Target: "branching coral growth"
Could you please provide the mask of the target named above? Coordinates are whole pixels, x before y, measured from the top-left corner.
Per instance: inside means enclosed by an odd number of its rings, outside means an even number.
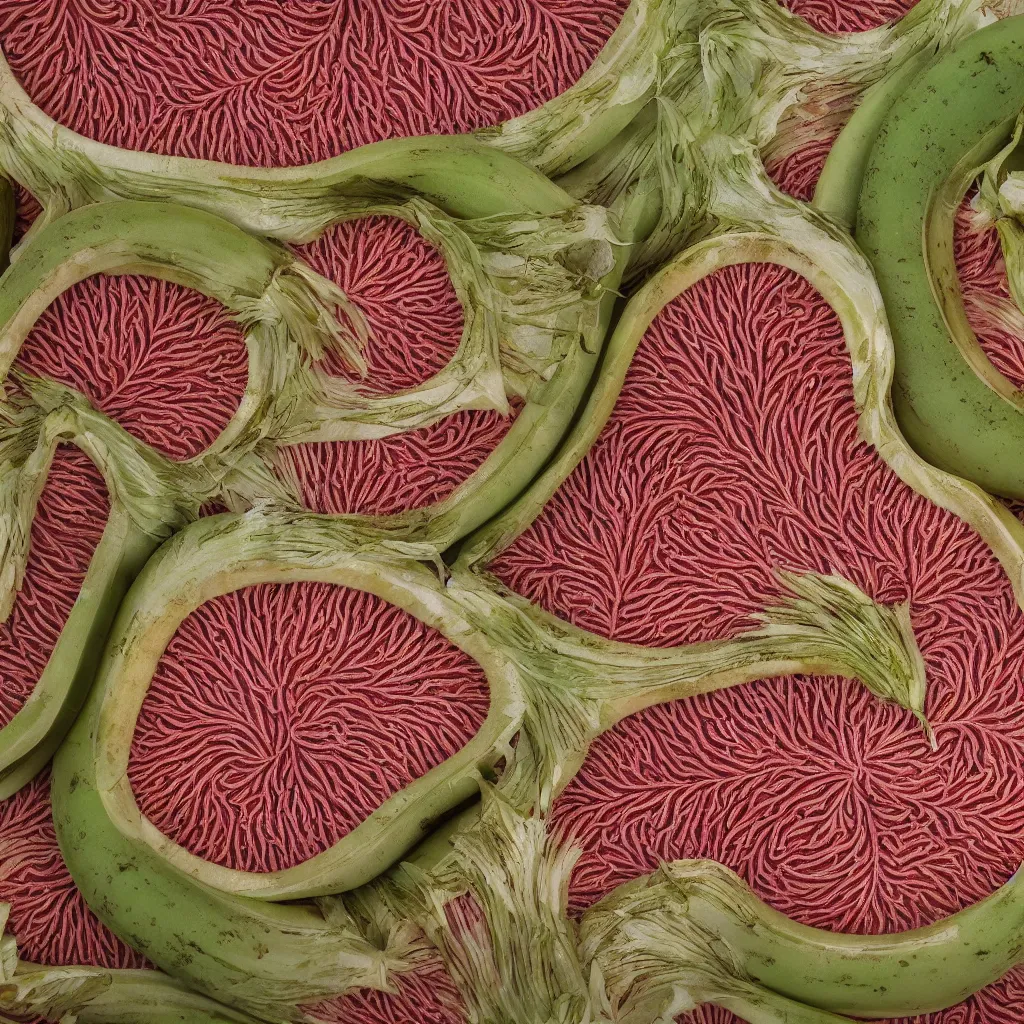
[[[1024,530],[996,501],[922,461],[898,433],[889,404],[894,350],[872,271],[840,223],[776,191],[764,171],[837,127],[863,93],[1013,7],[925,0],[898,24],[856,37],[829,40],[768,2],[636,0],[589,72],[550,104],[478,135],[488,145],[527,158],[591,205],[574,207],[519,165],[464,139],[424,141],[416,172],[363,185],[349,160],[277,173],[122,155],[55,128],[7,81],[1,162],[43,197],[45,225],[68,208],[124,194],[156,199],[162,190],[282,238],[308,238],[336,219],[373,211],[404,217],[444,251],[465,316],[456,355],[414,396],[364,392],[343,374],[317,378],[323,399],[273,414],[294,440],[413,427],[476,403],[504,412],[509,395],[527,400],[511,430],[452,500],[386,520],[299,512],[290,487],[336,511],[391,512],[386,486],[317,483],[307,449],[284,453],[253,445],[250,463],[224,464],[219,491],[244,512],[189,525],[155,556],[123,604],[88,704],[54,763],[56,830],[75,879],[104,922],[191,988],[268,1021],[338,1013],[313,1001],[359,987],[415,992],[444,965],[444,1012],[482,1022],[649,1023],[708,1002],[758,1024],[786,1019],[835,1024],[837,1013],[915,1013],[954,1003],[1015,965],[1020,946],[1017,880],[933,930],[871,941],[809,930],[764,906],[720,865],[663,865],[651,879],[620,888],[575,920],[569,913],[573,853],[547,818],[571,824],[588,857],[587,821],[571,821],[558,794],[593,779],[585,762],[593,741],[627,716],[677,732],[683,707],[699,718],[717,705],[699,695],[769,676],[842,675],[905,710],[883,711],[845,683],[758,684],[748,714],[785,693],[781,722],[809,691],[819,695],[810,720],[832,716],[844,738],[862,722],[889,723],[901,756],[928,757],[908,710],[961,760],[956,703],[979,677],[978,660],[1012,649],[1024,583]],[[396,794],[394,784],[354,786],[368,805],[345,823],[282,842],[269,860],[241,857],[201,822],[164,836],[134,803],[128,759],[134,725],[159,658],[185,616],[207,608],[195,639],[216,644],[217,605],[241,601],[332,584],[349,588],[343,608],[307,600],[315,620],[371,618],[375,628],[400,632],[409,612],[483,667],[491,709],[475,736],[439,764],[433,744]],[[22,376],[25,394],[10,396],[4,451],[12,484],[7,547],[20,553],[54,441],[72,439],[101,464],[133,467],[107,477],[116,513],[176,529],[159,506],[188,476],[181,469],[150,512],[146,494],[168,469],[64,386]],[[756,311],[737,311],[726,346],[633,355],[658,312],[719,268],[743,262],[787,267]],[[39,999],[7,943],[10,1009],[89,1015],[99,987],[120,983],[102,972],[63,975],[61,1000]],[[481,210],[488,198],[438,174],[437,153],[456,153],[452,168],[497,166],[532,190],[527,211]],[[934,583],[941,566],[910,564],[925,537],[989,598],[983,615]],[[567,578],[551,584],[551,552],[537,547],[540,607],[503,588],[486,567],[528,592],[531,566],[520,553],[546,535]],[[354,667],[346,636],[308,626],[288,643]],[[254,781],[263,803],[295,779],[255,764],[236,789],[243,811],[261,817],[243,782]],[[667,256],[676,257],[627,302],[613,301],[623,272],[633,281]],[[575,565],[550,527],[561,515],[588,551]],[[183,990],[153,974],[143,980],[170,1013]],[[1015,311],[978,296],[973,313],[1007,326]],[[651,830],[620,846],[647,859],[663,855]],[[393,422],[354,415],[341,427],[350,400],[393,412]],[[792,329],[776,353],[757,335],[772,322]],[[367,151],[375,174],[407,146]],[[425,835],[410,864],[369,882]],[[909,949],[939,959],[905,977]],[[603,458],[609,480],[573,488]],[[484,801],[442,824],[481,783]],[[595,568],[604,558],[612,585],[595,595]],[[805,758],[817,739],[803,733],[787,749]],[[842,331],[816,303],[814,286],[834,308]],[[718,733],[731,757],[743,746],[728,730]],[[591,633],[548,613],[596,621]],[[254,620],[248,644],[269,654]],[[993,792],[987,777],[958,793]],[[813,507],[820,538],[800,520]],[[206,862],[171,840],[193,840]],[[708,438],[729,433],[730,454]]]

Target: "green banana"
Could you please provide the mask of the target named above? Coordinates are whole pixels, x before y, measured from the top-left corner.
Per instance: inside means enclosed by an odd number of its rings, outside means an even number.
[[[177,534],[149,562],[121,605],[96,683],[84,709],[53,761],[52,798],[57,839],[69,870],[94,913],[126,941],[167,972],[208,995],[269,1021],[301,1020],[298,1006],[342,994],[354,987],[388,988],[392,973],[408,968],[414,951],[400,934],[378,948],[363,937],[339,902],[317,907],[268,903],[212,887],[242,877],[252,895],[283,897],[336,891],[369,880],[430,829],[439,816],[476,792],[478,774],[506,754],[523,701],[516,691],[516,675],[483,634],[474,632],[435,573],[421,563],[377,550],[353,521],[309,513],[254,511],[245,515],[204,518]],[[491,712],[480,732],[461,752],[392,798],[333,848],[297,868],[265,875],[236,872],[205,863],[174,846],[142,818],[116,765],[125,757],[142,697],[166,638],[193,607],[219,593],[256,582],[309,579],[366,589],[402,607],[449,636],[484,667],[492,688]]]
[[[26,569],[31,523],[56,444],[70,439],[87,450],[103,471],[113,509],[79,596],[35,690],[0,734],[0,798],[13,794],[45,764],[81,707],[119,598],[152,551],[175,529],[196,516],[202,503],[219,495],[231,503],[244,502],[247,493],[284,494],[255,451],[287,423],[297,401],[313,389],[312,364],[328,345],[344,345],[331,308],[341,292],[302,269],[282,246],[252,238],[234,226],[202,211],[163,204],[120,202],[78,210],[36,235],[0,280],[0,379],[6,378],[22,344],[39,315],[58,294],[95,272],[144,272],[193,287],[220,300],[246,322],[250,360],[249,382],[237,412],[213,445],[198,457],[176,464],[129,435],[70,389],[15,374],[28,398],[12,397],[0,411],[0,469],[0,530],[3,570],[0,574],[0,616],[7,618]]]
[[[44,768],[71,727],[93,683],[107,633],[125,592],[163,538],[139,528],[121,506],[113,505],[79,593],[46,666],[29,697],[9,723],[0,730],[0,799],[5,799],[32,780]],[[179,525],[179,517],[169,510],[168,525]]]
[[[191,991],[180,983],[155,970],[121,970],[87,966],[50,967],[19,960],[13,938],[6,936],[2,939],[4,958],[0,973],[0,1011],[82,1024],[257,1024],[256,1020]],[[0,919],[6,919],[7,907],[0,904]],[[5,1017],[0,1017],[2,1024],[14,1024]]]
[[[1024,15],[1005,19],[978,31],[935,61],[894,105],[882,127],[865,173],[855,237],[877,276],[895,346],[895,369],[892,402],[901,430],[914,449],[928,461],[1000,495],[1024,499],[1024,415],[974,373],[960,349],[976,342],[966,323],[953,260],[952,221],[956,207],[979,168],[1003,146],[1024,103]]]
[[[875,140],[892,106],[906,91],[914,80],[935,58],[934,50],[928,49],[912,56],[891,74],[868,89],[831,148],[815,187],[812,205],[852,232],[856,223],[858,205],[864,176]]]
[[[644,1007],[635,1020],[651,1020],[654,1008],[678,1004],[681,990],[693,999],[730,1007],[737,981],[741,998],[752,988],[826,1012],[877,1018],[917,1015],[954,1005],[1002,976],[1024,958],[1024,872],[1019,872],[989,897],[928,927],[891,935],[858,935],[834,933],[798,924],[768,906],[731,870],[712,861],[682,861],[663,865],[655,874],[624,884],[583,914],[580,937],[588,960],[596,960],[619,1002],[618,1020],[631,1021],[630,1006]]]

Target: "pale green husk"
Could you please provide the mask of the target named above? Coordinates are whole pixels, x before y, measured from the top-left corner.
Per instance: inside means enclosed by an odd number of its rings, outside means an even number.
[[[443,869],[429,874],[407,865],[395,875],[385,899],[393,913],[397,910],[417,924],[436,949],[463,998],[468,1020],[474,1024],[517,1024],[522,1021],[599,1023],[610,1019],[602,1012],[603,992],[600,982],[591,986],[578,953],[576,927],[567,917],[568,883],[579,852],[559,842],[540,818],[521,815],[497,790],[485,785],[479,825],[452,840],[452,853]]]
[[[169,1024],[173,1021],[187,1021],[191,1024],[257,1024],[254,1019],[191,991],[160,972],[152,970],[121,970],[96,967],[45,967],[19,960],[15,938],[5,933],[0,941],[0,1011],[26,1016],[40,1016],[66,1024],[136,1024],[141,1021],[157,1024]],[[0,931],[5,927],[10,908],[9,904],[0,904]]]
[[[780,5],[759,0],[712,0],[706,3],[672,3],[666,0],[638,3],[637,24],[644,24],[649,107],[620,137],[563,180],[570,192],[590,201],[610,203],[636,189],[659,192],[662,207],[656,226],[632,259],[634,276],[716,229],[716,221],[708,202],[726,150],[717,137],[754,149],[763,160],[778,161],[844,121],[865,90],[916,55],[947,46],[993,19],[980,0],[922,0],[901,20],[873,31],[834,37],[822,35]],[[490,141],[501,147],[506,137],[510,151],[543,162],[545,148],[532,155],[521,143],[537,123],[545,127],[558,123],[563,133],[581,130],[579,110],[598,102],[599,84],[585,80],[536,112],[505,125]],[[606,81],[614,80],[615,66],[599,69]]]
[[[448,855],[428,873],[408,864],[348,900],[356,917],[374,931],[407,920],[421,928],[455,983],[471,1024],[516,1024],[524,1020],[559,1024],[671,1024],[679,1015],[708,1002],[730,1010],[753,1024],[841,1024],[849,1019],[836,1011],[871,1016],[889,1016],[943,1007],[998,976],[1019,959],[1024,929],[1024,876],[1015,876],[991,897],[931,926],[894,935],[862,936],[829,932],[797,924],[766,905],[731,869],[711,861],[666,862],[651,874],[621,885],[583,913],[577,924],[568,914],[568,883],[578,852],[539,816],[519,811],[498,789],[485,785],[479,818],[452,838]]]
[[[173,462],[133,436],[104,414],[97,411],[85,397],[66,385],[14,371],[9,378],[17,387],[0,406],[0,620],[8,618],[21,587],[28,559],[31,527],[54,453],[60,443],[73,443],[84,450],[102,472],[110,499],[120,504],[142,532],[161,539],[197,516],[202,505],[213,500],[239,510],[270,498],[298,503],[298,498],[269,470],[257,447],[248,453],[229,450],[224,456],[213,450],[199,461]],[[177,509],[177,516],[169,520],[168,509]]]
[[[447,366],[421,385],[382,396],[321,372],[318,378],[320,401],[297,410],[287,434],[289,441],[368,439],[425,427],[459,410],[490,409],[509,414],[508,395],[528,398],[537,386],[551,379],[573,345],[596,351],[600,345],[600,306],[606,290],[602,282],[615,268],[614,248],[621,245],[609,222],[608,210],[597,206],[574,206],[559,214],[531,217],[508,215],[468,220],[455,219],[419,197],[398,205],[359,206],[351,216],[386,215],[405,220],[444,255],[455,291],[464,311],[464,328],[459,347]]]
[[[522,807],[549,810],[556,795],[569,783],[585,756],[591,740],[618,720],[644,706],[745,680],[744,670],[767,675],[798,671],[823,672],[856,678],[880,699],[895,702],[916,715],[932,738],[924,713],[925,670],[904,605],[881,607],[840,576],[781,573],[782,601],[759,614],[763,626],[728,640],[668,649],[643,648],[609,641],[550,616],[484,574],[455,571],[446,589],[470,622],[515,660],[526,700],[518,741],[502,782],[503,790]]]

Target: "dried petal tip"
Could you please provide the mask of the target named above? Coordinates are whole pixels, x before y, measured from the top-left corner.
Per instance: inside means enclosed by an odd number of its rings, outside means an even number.
[[[921,712],[915,712],[915,716],[919,720],[931,750],[935,753],[938,749],[938,744],[933,730],[926,716]]]
[[[830,665],[835,672],[858,680],[879,699],[897,704],[914,714],[922,723],[931,746],[935,749],[934,736],[925,716],[926,670],[911,624],[908,604],[882,605],[875,602],[852,583],[836,575],[803,574],[781,571],[776,575],[790,594],[778,606],[767,609],[759,618],[766,624],[755,635],[789,638],[799,656],[814,663]]]

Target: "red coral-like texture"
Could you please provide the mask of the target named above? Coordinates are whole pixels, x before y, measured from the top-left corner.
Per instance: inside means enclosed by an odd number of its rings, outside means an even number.
[[[675,858],[712,857],[738,870],[771,905],[811,925],[863,932],[906,929],[953,912],[1003,883],[1021,860],[1024,782],[1017,765],[1024,738],[1020,717],[1007,713],[1021,701],[1024,623],[1008,582],[989,550],[963,523],[909,491],[857,437],[849,364],[836,318],[807,282],[782,268],[751,265],[719,271],[662,311],[635,356],[613,415],[597,443],[530,530],[494,566],[505,583],[578,625],[632,643],[665,646],[734,635],[778,595],[774,568],[841,573],[882,603],[910,600],[913,625],[928,667],[930,716],[940,745],[932,754],[911,715],[880,703],[856,683],[831,679],[779,679],[650,709],[626,720],[596,741],[580,772],[557,803],[555,818],[584,848],[571,886],[571,905],[580,910],[619,883]],[[1013,980],[975,999],[973,1021],[1012,1020]]]
[[[206,603],[180,626],[162,659],[140,716],[129,772],[143,811],[167,834],[208,860],[251,871],[273,871],[307,860],[341,838],[387,798],[461,748],[478,729],[487,711],[487,691],[482,669],[438,633],[373,595],[325,584],[252,586]]]
[[[622,16],[626,0],[504,0],[484,5],[468,0],[282,4],[269,0],[130,0],[115,4],[12,0],[0,9],[0,42],[15,72],[36,101],[62,124],[112,145],[244,163],[287,165],[324,159],[360,144],[394,136],[459,132],[525,112],[563,90],[587,67]],[[479,669],[438,635],[374,598],[338,587],[255,587],[212,603],[187,619],[163,662],[143,714],[132,770],[142,803],[188,843],[227,862],[258,869],[302,858],[334,840],[396,788],[458,749],[479,723],[488,699]],[[246,364],[241,334],[217,304],[173,285],[136,278],[84,281],[54,303],[27,341],[21,364],[73,384],[138,436],[177,459],[197,454],[224,428],[245,386]],[[456,350],[463,317],[440,256],[405,224],[379,218],[335,227],[299,253],[349,292],[373,327],[367,385],[382,391],[412,386],[436,372]],[[509,421],[494,413],[455,414],[431,428],[377,442],[296,446],[291,452],[305,496],[315,510],[383,514],[439,501],[472,472],[505,434]],[[28,581],[1,645],[4,714],[9,717],[32,688],[76,593],[107,511],[101,495],[78,494],[99,480],[83,456],[72,454],[67,474],[58,466],[43,498]],[[26,955],[50,963],[92,962],[118,966],[141,961],[99,926],[73,891],[54,844],[45,780],[39,780],[2,806],[0,896],[15,905],[10,921]],[[191,769],[222,765],[224,790],[201,792],[183,776],[179,804],[165,809],[151,790],[179,761],[180,734],[168,722],[184,723],[201,751]],[[385,1019],[394,998],[371,995],[354,1000],[371,1019]],[[429,979],[408,981],[415,1005],[438,987]],[[39,210],[21,191],[19,235]],[[218,742],[233,737],[239,759],[224,761]],[[225,627],[233,642],[208,644]],[[187,686],[170,693],[188,669]],[[254,769],[241,781],[238,764]],[[230,716],[224,701],[239,696]]]
[[[574,911],[664,858],[712,856],[739,870],[772,905],[810,924],[870,932],[914,926],[978,899],[1005,879],[1022,856],[1021,689],[1024,630],[1008,584],[988,550],[961,524],[908,491],[856,437],[849,364],[835,317],[807,283],[774,267],[723,270],[671,305],[648,332],[603,436],[533,528],[498,561],[501,577],[551,610],[608,636],[661,645],[733,634],[778,593],[773,567],[842,572],[879,601],[908,600],[930,677],[928,708],[941,748],[931,754],[911,716],[879,703],[855,683],[824,678],[769,681],[639,713],[601,737],[556,810],[585,851],[570,890]],[[61,122],[113,144],[246,162],[299,163],[388,135],[456,131],[521,112],[567,86],[590,61],[626,6],[623,0],[525,0],[280,5],[269,0],[132,0],[108,5],[11,0],[0,14],[0,40],[29,91]],[[266,587],[229,594],[189,617],[172,642],[144,707],[131,768],[143,805],[176,839],[221,862],[259,870],[292,862],[331,843],[392,790],[460,745],[478,722],[487,698],[477,669],[432,632],[373,598],[337,587]],[[82,284],[40,323],[25,359],[79,385],[137,434],[181,458],[207,443],[231,413],[244,380],[239,336],[215,307],[171,286],[128,280]],[[406,386],[434,372],[456,345],[462,321],[437,256],[402,224],[384,221],[338,228],[303,253],[355,296],[376,329],[372,378],[385,388]],[[386,512],[443,497],[495,443],[505,426],[497,417],[469,413],[414,436],[355,446],[304,446],[296,455],[308,498],[318,509]],[[26,954],[48,962],[139,962],[88,915],[58,859],[42,779],[0,807],[0,897],[13,902],[12,923]],[[48,611],[19,600],[26,629],[50,643],[78,583],[58,554],[83,571],[105,513],[98,484],[82,499],[69,488],[90,472],[74,459],[66,496],[79,526],[48,491],[36,532],[53,534],[51,555],[29,574]],[[371,1024],[458,1021],[451,983],[435,974],[406,979],[401,996],[359,993],[318,1011],[326,1019]],[[928,1018],[935,1024],[1011,1024],[1019,1019],[1024,983],[1019,971],[960,1006]],[[789,0],[792,8],[825,30],[859,30],[903,12],[901,1]],[[965,287],[996,288],[998,264],[991,238],[959,234]],[[773,170],[788,191],[808,196],[826,151],[822,145]],[[4,666],[11,713],[42,664]],[[1011,342],[984,337],[989,353],[1012,380],[1024,378]],[[703,1008],[694,1020],[726,1024],[729,1014]],[[27,659],[31,644],[16,638],[10,649]],[[380,773],[354,771],[374,758]]]
[[[107,509],[107,494],[102,478],[89,459],[77,449],[59,447],[39,504],[39,512],[32,526],[29,557],[24,582],[9,619],[0,627],[0,724],[6,724],[21,707],[42,672],[74,602],[100,536]]]

